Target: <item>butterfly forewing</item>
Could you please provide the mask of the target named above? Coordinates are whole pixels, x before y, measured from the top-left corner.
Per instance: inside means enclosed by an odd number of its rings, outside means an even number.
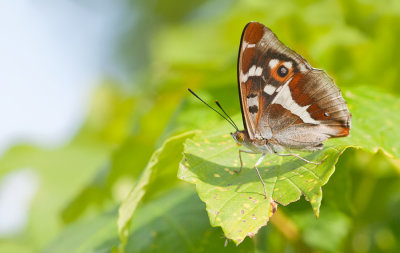
[[[348,135],[350,127],[350,114],[338,88],[324,71],[312,68],[306,60],[282,43],[270,29],[257,22],[251,22],[245,27],[242,36],[238,62],[238,77],[242,114],[245,127],[250,139],[266,139],[272,144],[288,148],[309,149],[319,147],[322,142],[328,138]]]

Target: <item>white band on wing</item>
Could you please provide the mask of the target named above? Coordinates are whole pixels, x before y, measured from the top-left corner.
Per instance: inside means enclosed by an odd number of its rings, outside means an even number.
[[[280,91],[276,96],[272,102],[271,104],[279,104],[283,107],[291,112],[291,113],[296,115],[301,118],[304,123],[319,124],[320,124],[320,122],[315,120],[312,118],[307,110],[311,105],[303,106],[298,105],[293,99],[292,96],[289,86],[289,84],[293,78],[292,76],[285,84],[284,84]]]

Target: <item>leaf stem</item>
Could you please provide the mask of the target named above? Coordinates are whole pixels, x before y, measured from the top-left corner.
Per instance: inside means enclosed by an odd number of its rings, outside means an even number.
[[[299,231],[295,223],[287,216],[281,211],[278,210],[270,219],[271,224],[273,224],[278,231],[287,239],[292,242],[296,242],[299,241]]]
[[[270,221],[279,232],[293,245],[297,248],[298,252],[312,252],[313,250],[306,244],[305,244],[300,235],[300,232],[298,228],[294,222],[287,216],[282,211],[278,211],[271,217]]]

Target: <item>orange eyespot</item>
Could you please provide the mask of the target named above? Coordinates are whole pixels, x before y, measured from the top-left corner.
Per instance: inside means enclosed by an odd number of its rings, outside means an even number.
[[[293,65],[294,64],[290,61],[279,61],[276,59],[272,59],[269,64],[271,68],[271,75],[273,78],[279,82],[284,82],[292,75],[294,70]]]

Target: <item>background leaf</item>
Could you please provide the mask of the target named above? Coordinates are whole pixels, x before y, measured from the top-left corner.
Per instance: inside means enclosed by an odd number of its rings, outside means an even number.
[[[171,191],[165,192],[143,205],[137,208],[133,216],[132,224],[130,228],[128,244],[126,246],[126,252],[152,252],[156,251],[169,252],[248,252],[254,250],[254,246],[251,240],[248,240],[238,247],[231,243],[226,247],[224,246],[225,240],[219,228],[212,228],[208,225],[206,212],[204,210],[204,204],[199,200],[194,191],[186,186],[180,186]],[[45,252],[74,252],[78,253],[91,252],[110,252],[117,249],[119,242],[115,220],[118,215],[117,209],[115,208],[93,218],[84,220],[69,226],[46,248]]]
[[[125,246],[129,235],[129,229],[131,220],[139,202],[141,201],[147,189],[156,178],[165,181],[160,185],[158,185],[158,190],[163,189],[168,189],[171,185],[175,184],[175,175],[171,171],[170,167],[178,166],[179,160],[178,158],[182,152],[183,148],[182,144],[186,139],[194,134],[194,132],[190,132],[167,139],[163,146],[158,149],[152,156],[147,166],[131,191],[119,209],[118,225],[118,229],[121,242],[121,251],[123,252]],[[156,187],[153,185],[153,192]]]

